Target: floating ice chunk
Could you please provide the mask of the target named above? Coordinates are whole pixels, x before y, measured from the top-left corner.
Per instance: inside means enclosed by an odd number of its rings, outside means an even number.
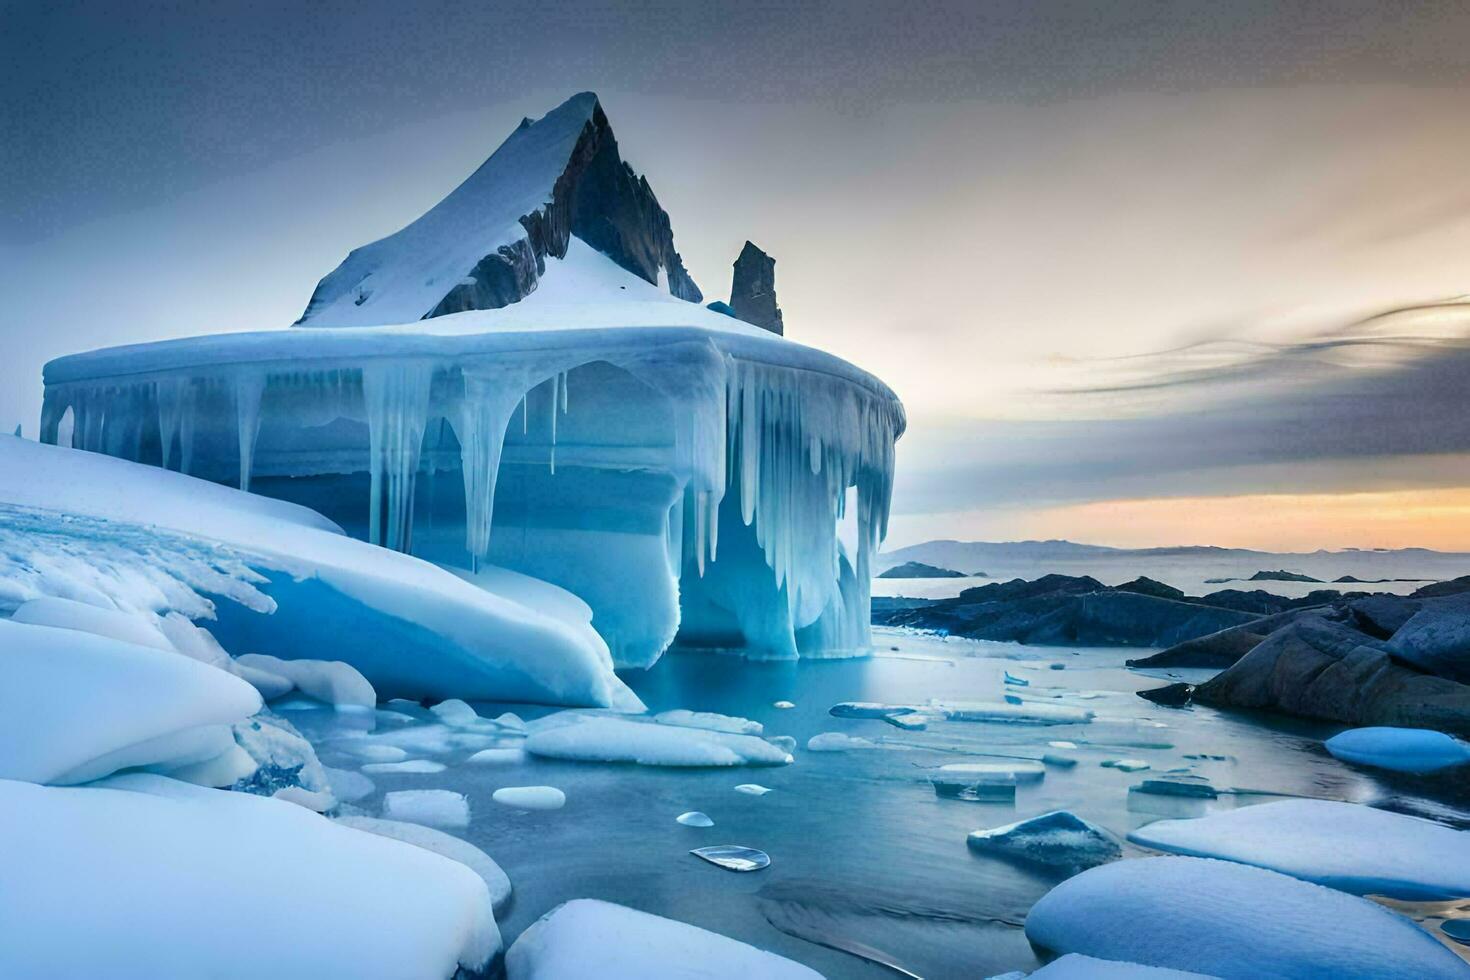
[[[526,929],[505,954],[507,980],[583,980],[594,976],[603,980],[647,980],[651,978],[697,978],[709,980],[821,980],[821,976],[805,966],[729,938],[687,924],[604,902],[584,898],[563,904]]]
[[[1024,703],[1022,698],[1018,696],[1005,693],[1004,698],[1005,703],[1012,705],[1019,705]]]
[[[1077,759],[1057,753],[1049,752],[1043,754],[1042,761],[1045,765],[1067,769],[1074,768],[1077,764]]]
[[[399,791],[387,793],[384,798],[384,813],[387,818],[440,827],[460,828],[469,825],[470,811],[466,796],[449,790],[428,789]]]
[[[1143,760],[1128,758],[1111,759],[1100,761],[1100,767],[1111,768],[1126,772],[1133,772],[1145,770],[1151,768],[1150,764]]]
[[[785,700],[780,700],[773,703],[773,707],[779,709],[791,709],[796,706],[793,702]]]
[[[1019,686],[1025,687],[1030,685],[1030,680],[1015,676],[1007,672],[1003,672],[1004,683],[1008,685]]]
[[[707,712],[696,712],[683,709],[678,709],[658,713],[653,719],[661,724],[737,734],[760,736],[763,732],[763,724],[748,719]]]
[[[676,821],[681,824],[687,826],[701,828],[706,828],[714,826],[714,821],[706,814],[700,811],[690,811],[681,814],[676,817]]]
[[[771,865],[769,855],[762,851],[740,845],[727,844],[693,849],[690,853],[708,862],[729,870],[740,872],[747,872],[761,870]]]
[[[483,720],[468,703],[459,699],[449,699],[440,702],[429,709],[440,721],[453,727],[474,727],[480,724]]]
[[[765,736],[765,740],[775,747],[789,755],[795,751],[797,747],[797,743],[795,738],[791,736]]]
[[[735,791],[749,795],[762,796],[773,791],[772,789],[759,784],[749,783],[744,784],[740,784],[734,787]]]
[[[53,788],[0,780],[0,852],[6,854],[0,908],[6,941],[0,944],[0,977],[255,977],[398,977],[431,980],[488,969],[501,944],[486,886],[470,869],[423,850],[353,830],[287,803],[242,793],[205,789],[157,776],[128,774],[89,787]]]
[[[1130,789],[1130,793],[1136,793],[1204,799],[1217,799],[1218,791],[1203,777],[1180,775],[1172,775],[1167,778],[1146,779]]]
[[[467,759],[467,763],[477,765],[517,765],[523,763],[526,757],[525,751],[520,748],[488,748],[476,752]]]
[[[97,606],[64,598],[43,596],[21,603],[10,619],[16,623],[53,627],[80,631],[126,643],[172,652],[176,649],[160,630],[151,624],[145,616]]]
[[[1003,702],[936,702],[931,702],[931,709],[954,721],[981,722],[1034,725],[1060,725],[1083,724],[1091,722],[1095,716],[1093,711],[1057,705],[1033,704],[1019,706]]]
[[[972,763],[953,763],[940,766],[938,772],[943,775],[961,779],[971,777],[1010,774],[1018,784],[1028,784],[1041,782],[1045,776],[1045,767],[1039,762],[1016,760],[1015,761]]]
[[[1013,772],[979,773],[961,776],[947,775],[937,772],[930,775],[930,781],[936,795],[942,798],[984,803],[1013,803],[1016,795],[1017,780]]]
[[[1402,772],[1423,773],[1470,763],[1470,745],[1449,735],[1434,730],[1385,727],[1371,727],[1346,730],[1323,743],[1330,754],[1344,761]]]
[[[524,786],[520,787],[504,787],[494,791],[492,798],[496,803],[524,810],[545,811],[561,809],[565,805],[566,795],[561,789],[548,786]]]
[[[1053,740],[1048,742],[1049,747],[1064,749],[1076,749],[1079,747],[1077,742],[1068,740]]]
[[[1197,819],[1157,821],[1131,832],[1129,839],[1155,849],[1199,857],[1212,857],[1263,867],[1354,894],[1372,894],[1410,901],[1442,901],[1470,897],[1470,834],[1427,820],[1345,802],[1293,799],[1228,810]]]
[[[373,762],[384,763],[400,762],[408,758],[407,752],[401,747],[360,738],[362,739],[344,739],[333,741],[332,747],[359,758]]]
[[[127,643],[88,632],[0,620],[0,777],[40,783],[78,783],[100,778],[120,769],[146,767],[174,768],[205,762],[235,747],[229,726],[261,710],[261,696],[249,685],[232,675],[169,651]]]
[[[307,696],[338,707],[373,707],[376,703],[376,695],[370,683],[355,668],[343,662],[318,660],[286,660],[262,654],[246,654],[236,658],[239,664],[272,673],[290,680],[297,689]]]
[[[496,862],[480,848],[450,834],[417,824],[360,816],[342,816],[334,819],[338,824],[416,846],[464,865],[485,881],[494,909],[499,912],[509,900],[512,890],[509,878]]]
[[[880,744],[869,739],[858,736],[852,736],[839,732],[825,732],[811,737],[806,744],[807,751],[822,752],[832,752],[875,749],[884,748]]]
[[[1133,963],[1099,959],[1074,953],[1063,956],[1029,975],[1031,980],[1213,980],[1203,974],[1163,968],[1145,966]],[[1025,980],[1026,974],[1017,974],[1017,980]]]
[[[917,707],[905,705],[896,705],[868,702],[842,702],[832,706],[829,710],[829,714],[835,717],[883,719],[896,715],[910,714],[918,711]]]
[[[371,795],[375,790],[375,784],[367,777],[355,771],[324,767],[325,773],[335,797],[345,802],[355,802]]]
[[[1466,977],[1466,963],[1411,921],[1369,901],[1273,872],[1230,862],[1186,857],[1162,857],[1117,861],[1090,869],[1057,885],[1032,908],[1024,924],[1027,938],[1043,949],[1198,972],[1231,980],[1270,977],[1282,980],[1380,980],[1387,977],[1445,980]]]
[[[973,850],[984,853],[991,853],[1054,867],[1078,870],[1095,866],[1119,858],[1123,852],[1118,842],[1106,831],[1067,811],[1058,810],[989,830],[976,830],[968,835],[967,844]]]
[[[443,772],[447,768],[444,764],[430,760],[407,760],[395,762],[370,763],[361,767],[362,772],[372,774],[431,774]]]
[[[788,753],[757,737],[643,722],[595,715],[560,726],[533,732],[526,740],[525,751],[538,756],[586,761],[631,762],[645,765],[688,766],[785,765],[793,760]]]
[[[915,713],[906,713],[902,714],[893,714],[884,716],[883,721],[902,730],[912,731],[925,730],[929,720],[926,715]]]

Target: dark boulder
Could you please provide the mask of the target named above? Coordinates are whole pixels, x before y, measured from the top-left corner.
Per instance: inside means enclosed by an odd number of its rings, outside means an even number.
[[[1170,684],[1162,687],[1137,692],[1139,697],[1165,707],[1184,707],[1190,704],[1193,696],[1194,686],[1183,682]]]
[[[1247,654],[1268,635],[1307,614],[1310,610],[1289,610],[1275,615],[1252,620],[1244,624],[1182,642],[1149,657],[1127,661],[1129,667],[1161,668],[1170,667],[1197,668],[1222,668],[1231,666]]]
[[[1470,594],[1418,600],[1418,607],[1392,634],[1386,645],[1387,650],[1396,658],[1423,671],[1464,683],[1470,683]],[[1415,600],[1405,600],[1406,605]]]
[[[774,280],[775,260],[752,243],[748,239],[734,264],[730,305],[736,317],[778,335],[785,334],[781,310],[777,304]]]

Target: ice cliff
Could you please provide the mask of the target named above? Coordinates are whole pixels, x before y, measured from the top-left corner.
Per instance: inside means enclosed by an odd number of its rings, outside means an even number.
[[[584,599],[618,666],[647,666],[675,641],[771,658],[852,654],[868,645],[870,561],[886,529],[895,441],[905,428],[902,405],[881,381],[840,359],[703,307],[674,247],[668,219],[646,182],[626,165],[595,96],[583,93],[536,122],[524,122],[474,175],[429,212],[393,236],[356,250],[319,285],[297,329],[219,335],[94,351],[48,363],[42,439],[172,469],[312,507],[357,537],[456,569],[493,592],[482,566],[498,565],[560,586]]]

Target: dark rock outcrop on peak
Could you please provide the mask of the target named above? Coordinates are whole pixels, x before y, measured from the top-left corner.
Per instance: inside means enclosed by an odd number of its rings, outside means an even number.
[[[779,335],[785,335],[781,310],[777,304],[774,280],[775,260],[752,243],[748,239],[734,264],[730,306],[735,317]]]
[[[916,561],[910,561],[890,568],[881,573],[876,577],[888,579],[915,578],[961,578],[966,577],[965,573]]]
[[[702,298],[674,246],[670,221],[647,181],[622,160],[616,139],[595,93],[580,93],[539,120],[526,119],[481,167],[434,208],[395,234],[356,249],[319,283],[297,325],[331,327],[405,322],[473,310],[500,308],[519,301],[534,291],[550,257],[564,258],[571,235],[581,238],[628,271],[658,285],[661,273],[672,295],[698,303]],[[522,234],[506,239],[505,230],[519,224]],[[443,255],[444,266],[431,264]]]
[[[1426,727],[1457,734],[1470,734],[1470,686],[1405,665],[1387,643],[1354,628],[1352,614],[1344,609],[1314,611],[1273,632],[1234,665],[1194,690],[1193,701],[1217,707],[1276,711],[1298,716],[1361,726]]]
[[[1108,588],[1089,576],[1050,575],[1031,582],[1019,579],[964,590],[959,597],[904,609],[874,609],[874,623],[932,630],[970,638],[1019,642],[1042,645],[1161,646],[1213,633],[1255,619],[1251,614],[1173,599]]]

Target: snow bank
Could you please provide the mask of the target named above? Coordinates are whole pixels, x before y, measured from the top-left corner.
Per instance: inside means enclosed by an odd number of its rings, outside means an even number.
[[[305,695],[338,707],[374,707],[378,698],[371,684],[351,665],[338,661],[300,659],[288,660],[261,654],[243,654],[236,659],[238,663],[246,667],[284,678]]]
[[[126,774],[94,787],[56,788],[0,780],[0,849],[6,856],[0,910],[6,940],[0,944],[0,975],[11,977],[272,977],[383,976],[445,980],[460,967],[484,970],[501,945],[488,890],[474,871],[425,850],[341,826],[297,806],[245,794],[203,789],[156,776]]]
[[[750,736],[614,718],[590,716],[533,732],[525,741],[525,751],[537,756],[585,761],[630,762],[645,765],[686,767],[790,764],[793,758],[785,751],[761,739]]]
[[[346,537],[329,521],[300,507],[234,491],[183,475],[104,456],[0,436],[0,611],[48,595],[131,612],[180,613],[192,619],[214,618],[213,632],[232,653],[256,652],[290,660],[311,660],[327,649],[347,662],[384,696],[451,697],[617,707],[641,711],[641,704],[613,673],[607,646],[586,621],[561,620],[480,588],[426,562]]]
[[[496,862],[481,849],[461,839],[440,831],[417,824],[359,816],[340,816],[334,822],[344,826],[411,844],[464,865],[477,874],[485,883],[496,911],[500,911],[510,898],[512,889],[509,878]]]
[[[1228,862],[1180,856],[1117,861],[1088,870],[1057,885],[1029,911],[1025,928],[1027,938],[1044,949],[1202,973],[1230,980],[1321,980],[1383,980],[1390,977],[1420,980],[1448,980],[1466,977],[1466,963],[1410,921],[1374,903],[1270,871]]]
[[[1323,743],[1330,754],[1344,761],[1402,772],[1424,773],[1470,763],[1470,745],[1445,733],[1431,730],[1387,727],[1371,727],[1346,730]]]
[[[259,711],[263,703],[253,687],[229,674],[178,655],[85,632],[0,620],[0,777],[42,783],[78,783],[98,778],[120,769],[143,767],[173,768],[204,762],[236,748],[230,726]]]
[[[508,980],[582,980],[593,976],[605,980],[640,980],[682,977],[710,980],[820,980],[820,974],[795,962],[698,927],[598,900],[578,899],[559,906],[525,930],[507,952],[505,960]]]
[[[22,603],[13,613],[11,620],[17,623],[77,630],[135,645],[173,652],[174,647],[163,633],[138,616],[54,596],[42,596]]]
[[[1410,901],[1439,901],[1470,897],[1470,832],[1458,831],[1431,821],[1346,802],[1291,799],[1223,811],[1195,819],[1157,821],[1129,833],[1130,841],[1175,854],[1217,858],[1269,869],[1354,894],[1379,895]]]

